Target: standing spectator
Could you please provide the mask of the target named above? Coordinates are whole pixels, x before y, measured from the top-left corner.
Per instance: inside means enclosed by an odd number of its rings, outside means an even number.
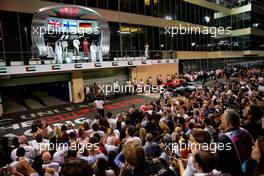
[[[19,145],[20,143],[19,147],[22,148],[24,148],[26,152],[25,154],[26,158],[30,159],[35,157],[36,155],[36,153],[34,147],[30,146],[27,144],[27,140],[26,136],[23,135],[18,138]],[[17,159],[16,155],[17,151],[17,149],[14,149],[11,154],[11,157],[13,161],[16,161]]]
[[[244,128],[251,134],[255,141],[257,138],[257,137],[264,134],[262,129],[259,123],[256,123],[261,119],[262,115],[262,112],[260,108],[255,105],[248,105],[243,111],[243,115],[244,123],[243,128]]]
[[[167,164],[163,161],[158,162],[154,163],[152,160],[148,161],[146,160],[144,150],[142,146],[139,141],[135,140],[133,140],[126,143],[123,149],[124,159],[125,157],[125,163],[128,163],[122,165],[120,173],[120,176],[126,175],[126,173],[129,169],[128,165],[132,166],[134,175],[137,176],[142,176],[157,175],[170,176],[174,175],[172,171],[169,168]]]
[[[105,117],[104,108],[104,102],[102,98],[97,98],[94,102],[94,106],[95,106],[97,110],[99,115],[103,118]]]
[[[219,163],[217,168],[218,170],[223,172],[224,173],[229,173],[233,176],[238,176],[242,175],[242,171],[241,169],[242,165],[250,156],[253,144],[253,139],[249,133],[244,129],[243,128],[239,128],[239,123],[240,121],[239,114],[232,110],[227,109],[222,116],[221,120],[221,124],[220,128],[224,131],[221,133],[216,141],[219,144],[227,146],[228,145],[232,145],[230,146],[230,150],[224,149],[226,150],[218,150],[219,158]]]
[[[157,82],[158,86],[162,85],[163,82],[161,74],[159,74],[157,78]]]
[[[138,85],[137,81],[136,76],[132,82],[132,83],[134,90],[133,89],[134,92],[132,93],[137,94],[137,83]]]
[[[263,168],[264,164],[264,137],[262,136],[263,137],[258,137],[258,139],[256,141],[251,154],[252,159],[254,159],[257,163],[257,165],[255,169],[255,173],[251,175],[258,176],[263,176],[264,174],[264,166]]]
[[[101,158],[99,158],[96,162],[94,167],[95,169],[95,176],[115,176],[115,174],[113,170],[108,170],[107,161],[105,159]]]

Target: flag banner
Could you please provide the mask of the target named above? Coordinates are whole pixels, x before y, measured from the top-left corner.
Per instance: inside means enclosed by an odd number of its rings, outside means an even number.
[[[26,70],[27,72],[36,71],[36,67],[34,66],[29,66],[25,68],[27,69]]]
[[[64,20],[63,23],[64,30],[68,32],[74,32],[72,33],[76,32],[77,33],[78,32],[77,27],[77,21],[68,20]]]
[[[133,61],[128,61],[128,65],[133,65]]]
[[[52,70],[60,70],[60,65],[52,65]]]
[[[53,19],[55,20],[51,19],[48,19],[48,27],[50,28],[54,28],[54,29],[58,27],[62,27],[62,23],[61,20],[57,20]]]
[[[112,66],[118,66],[118,62],[112,62]]]
[[[101,63],[95,63],[95,67],[101,67]]]
[[[82,68],[82,64],[75,64],[75,68]]]
[[[4,67],[0,67],[0,73],[7,73],[7,69]]]

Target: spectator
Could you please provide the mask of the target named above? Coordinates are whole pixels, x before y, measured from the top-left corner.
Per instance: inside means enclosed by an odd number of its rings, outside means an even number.
[[[263,168],[264,164],[264,137],[262,136],[263,137],[258,137],[256,141],[251,154],[252,159],[254,159],[257,163],[256,170],[255,168],[255,173],[251,175],[258,176],[264,175],[264,166]]]
[[[95,167],[94,165],[95,171],[95,176],[115,176],[115,174],[113,170],[108,170],[107,163],[107,161],[102,158],[99,158],[96,162]]]
[[[87,163],[85,160],[79,159],[76,158],[76,159],[69,160],[61,165],[61,170],[59,174],[65,176],[91,176],[93,175],[93,171],[91,167]]]
[[[25,149],[26,153],[25,152],[25,157],[31,159],[29,158],[33,158],[37,155],[36,154],[34,147],[30,146],[27,144],[27,140],[26,136],[23,135],[18,138],[19,146],[19,147],[23,147]],[[16,161],[17,159],[16,155],[17,151],[17,148],[13,150],[11,154],[11,157],[13,161]]]
[[[223,150],[218,150],[219,158],[219,163],[217,168],[218,170],[223,172],[224,173],[229,173],[233,176],[238,176],[242,175],[242,171],[241,169],[242,165],[250,156],[251,151],[253,144],[253,139],[249,133],[244,129],[243,128],[239,128],[239,123],[240,119],[238,113],[232,110],[227,109],[222,116],[221,120],[222,120],[220,128],[223,130],[223,133],[219,135],[219,136],[216,142],[221,145],[223,144],[226,146],[230,145],[230,150],[225,149]]]
[[[259,123],[256,123],[261,119],[262,115],[262,112],[260,108],[255,105],[248,105],[243,111],[243,115],[244,123],[243,128],[244,128],[251,134],[255,141],[257,138],[257,137],[264,134],[262,129]]]
[[[138,176],[155,175],[157,174],[165,176],[171,176],[174,174],[164,162],[160,161],[160,163],[155,163],[152,161],[148,161],[145,159],[145,155],[144,150],[142,146],[139,141],[135,140],[131,140],[133,141],[128,141],[125,145],[123,150],[125,161],[128,163],[123,165],[120,172],[120,176],[125,175],[126,171],[130,169],[128,165],[128,164],[133,167],[133,171],[134,175]]]
[[[95,102],[94,100],[94,105],[96,108],[98,113],[101,117],[102,118],[106,117],[105,116],[104,111],[104,102],[102,98],[96,98]]]

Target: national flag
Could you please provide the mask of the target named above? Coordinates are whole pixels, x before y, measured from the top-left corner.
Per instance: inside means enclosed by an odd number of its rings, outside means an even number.
[[[63,21],[63,26],[67,29],[71,30],[72,28],[74,31],[77,27],[77,22],[75,21],[65,21],[67,20]]]
[[[57,27],[61,27],[62,26],[61,21],[62,20],[55,20],[49,19],[48,22],[49,27],[56,28]]]
[[[75,64],[75,68],[82,68],[82,64]]]
[[[60,65],[52,65],[52,70],[60,70]]]
[[[118,62],[112,62],[112,66],[118,66]]]
[[[1,67],[0,69],[0,73],[7,73],[7,69],[5,67]]]
[[[29,66],[25,68],[27,69],[26,70],[27,72],[36,71],[36,67],[34,66]]]
[[[101,63],[95,63],[95,67],[101,67],[102,66]]]
[[[133,61],[128,61],[128,65],[133,65]]]
[[[92,30],[92,24],[90,23],[79,23],[79,28],[83,30],[88,30],[88,31]]]

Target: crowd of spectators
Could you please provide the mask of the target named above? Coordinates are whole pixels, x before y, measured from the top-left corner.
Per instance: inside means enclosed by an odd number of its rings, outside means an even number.
[[[241,70],[238,79],[229,80],[225,83],[220,82],[209,87],[204,86],[191,93],[187,93],[181,96],[173,97],[167,95],[158,99],[145,103],[139,107],[133,105],[115,116],[110,111],[105,114],[96,115],[94,119],[85,121],[75,129],[71,123],[61,126],[57,126],[51,131],[47,130],[48,123],[43,119],[36,122],[32,128],[33,138],[22,136],[11,139],[3,137],[0,142],[0,175],[39,176],[87,176],[91,175],[100,176],[148,176],[152,175],[169,176],[204,176],[208,175],[255,176],[264,175],[264,132],[263,97],[264,92],[263,67]]]

